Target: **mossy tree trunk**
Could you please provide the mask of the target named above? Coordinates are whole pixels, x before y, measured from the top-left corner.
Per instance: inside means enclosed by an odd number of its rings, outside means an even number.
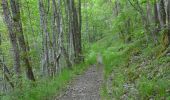
[[[168,5],[166,8],[165,5],[166,4],[164,0],[160,0],[159,5],[160,20],[161,30],[163,31],[162,38],[162,45],[166,48],[169,46],[170,42],[169,26],[169,13],[170,9],[169,6],[169,2],[168,0]],[[168,16],[168,21],[167,19]]]
[[[17,79],[18,80],[21,78],[21,73],[20,62],[20,58],[19,45],[18,47],[16,32],[14,28],[14,23],[12,18],[11,15],[8,1],[6,0],[2,0],[2,5],[4,17],[4,19],[6,23],[7,29],[8,27],[8,32],[10,40],[12,45],[13,50],[13,54],[14,68],[13,66],[15,74],[15,75]],[[16,82],[19,83],[18,81]]]
[[[12,18],[14,23],[14,27],[12,28],[15,28],[16,32],[16,35],[19,43],[19,47],[21,48],[20,52],[21,50],[21,57],[23,62],[24,62],[26,69],[26,75],[29,80],[35,81],[34,75],[32,69],[32,65],[31,67],[30,60],[28,54],[29,50],[28,52],[28,49],[29,48],[25,41],[22,25],[22,22],[20,12],[20,8],[19,1],[17,0],[18,1],[14,0],[10,0],[10,4],[12,12]]]

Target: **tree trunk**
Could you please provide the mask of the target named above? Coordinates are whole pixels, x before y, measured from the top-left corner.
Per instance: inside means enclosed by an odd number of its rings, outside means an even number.
[[[160,0],[159,5],[160,21],[161,27],[161,28],[165,28],[166,20],[166,14],[165,9],[164,0]]]
[[[163,49],[167,48],[167,45],[168,47],[170,40],[169,42],[168,30],[166,26],[166,18],[167,14],[166,13],[165,4],[164,0],[160,0],[159,5],[160,21],[162,31],[163,29],[162,40],[162,44],[165,48]]]
[[[73,42],[75,59],[75,61],[74,59],[75,63],[80,63],[83,59],[82,58],[82,54],[81,39],[81,28],[80,30],[81,26],[81,20],[80,22],[81,17],[81,13],[80,10],[78,14],[77,10],[78,9],[76,9],[74,0],[72,0],[72,7],[73,21]],[[79,7],[80,5],[79,10],[81,6],[81,3],[79,3]]]
[[[168,38],[170,42],[170,0],[168,0],[167,9],[168,22]]]
[[[53,14],[52,19],[52,37],[53,35],[52,39],[53,43],[52,41],[53,47],[53,60],[52,73],[55,74],[57,70],[58,67],[57,64],[58,66],[57,62],[58,64],[57,53],[56,55],[57,49],[57,29],[56,22],[57,24],[56,18],[58,13],[57,9],[56,2],[55,0],[52,0],[52,10]]]
[[[45,10],[43,0],[39,0],[39,6],[40,18],[41,32],[42,32],[43,44],[42,42],[43,47],[42,62],[42,68],[43,74],[44,76],[48,76],[49,72],[49,44],[50,46],[49,41],[49,34],[47,28],[47,17],[46,13],[47,13]]]
[[[2,0],[2,4],[4,16],[5,20],[4,18],[5,21],[9,32],[8,31],[10,39],[12,46],[13,50],[14,64],[14,68],[15,74],[17,77],[17,79],[20,79],[21,75],[20,62],[19,49],[18,47],[16,34],[14,28],[13,30],[14,24],[12,23],[14,23],[11,17],[10,10],[8,6],[8,1],[6,0]]]
[[[24,36],[23,33],[21,18],[20,14],[20,10],[19,1],[11,0],[10,1],[12,11],[14,26],[16,30],[17,37],[19,42],[19,46],[21,47],[21,53],[22,53],[21,57],[26,67],[26,74],[28,79],[34,81],[35,81],[34,75],[33,74],[32,67],[31,67],[28,55],[28,49],[27,49],[28,47],[25,42]]]
[[[152,15],[151,4],[149,0],[147,2],[147,15],[148,27],[151,29],[149,29],[153,39],[154,44],[156,45],[157,44],[157,40],[156,31],[154,31],[158,28],[152,28],[152,17],[151,13]],[[157,9],[156,8],[156,10],[157,10]]]
[[[157,5],[157,0],[154,0],[154,15],[155,25],[158,30],[160,26],[159,22],[159,18]]]

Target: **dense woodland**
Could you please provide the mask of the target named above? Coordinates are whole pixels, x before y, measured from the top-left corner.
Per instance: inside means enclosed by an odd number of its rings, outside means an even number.
[[[5,100],[36,100],[49,99],[61,91],[73,77],[84,72],[89,66],[103,62],[104,81],[100,93],[103,100],[170,100],[170,17],[170,0],[0,0],[0,15],[0,99]],[[99,56],[101,57],[102,61],[98,61]]]

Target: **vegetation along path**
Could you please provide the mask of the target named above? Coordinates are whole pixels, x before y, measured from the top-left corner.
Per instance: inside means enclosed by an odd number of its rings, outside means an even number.
[[[61,95],[54,100],[100,100],[100,88],[102,83],[103,77],[102,66],[100,66],[100,67],[95,65],[91,67],[82,75],[79,75],[68,88],[64,94],[59,94]]]

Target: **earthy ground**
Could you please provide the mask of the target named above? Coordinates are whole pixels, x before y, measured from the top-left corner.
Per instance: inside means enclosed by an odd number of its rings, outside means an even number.
[[[65,93],[61,93],[60,96],[55,99],[56,100],[101,100],[100,95],[100,88],[102,83],[103,77],[102,66],[97,66],[95,65],[91,67],[82,75],[80,75],[76,78],[75,79],[69,86]]]

